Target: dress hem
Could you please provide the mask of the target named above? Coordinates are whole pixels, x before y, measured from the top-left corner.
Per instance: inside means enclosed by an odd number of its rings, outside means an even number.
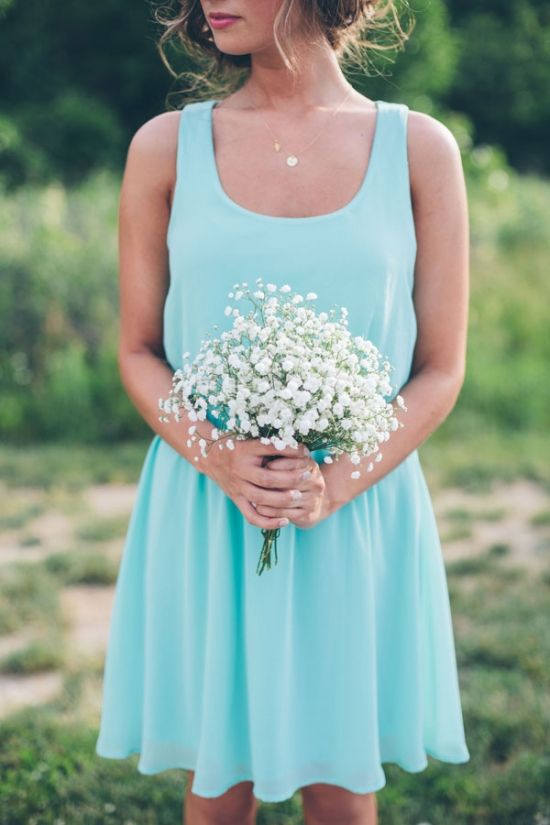
[[[306,785],[314,783],[321,783],[332,784],[354,793],[362,794],[377,792],[386,786],[386,778],[384,774],[381,781],[368,787],[349,784],[341,780],[337,780],[333,777],[315,775],[311,777],[307,777],[298,784],[289,790],[276,794],[265,793],[260,790],[254,794],[255,798],[262,802],[273,803],[283,802],[293,797],[296,792]],[[467,750],[460,756],[443,755],[425,747],[425,758],[421,764],[413,766],[391,758],[381,760],[380,767],[383,773],[382,765],[387,764],[396,765],[408,773],[418,773],[424,771],[429,765],[427,755],[439,761],[452,764],[464,764],[470,760],[470,755]],[[259,784],[250,774],[240,774],[224,784],[221,789],[213,789],[192,790],[196,795],[208,798],[214,798],[220,796],[237,783],[247,781]],[[120,760],[141,754],[140,747],[124,750],[103,748],[95,753],[102,758]],[[149,776],[156,775],[169,770],[196,770],[195,765],[178,763],[156,768],[147,768],[138,764],[137,769],[140,774]]]

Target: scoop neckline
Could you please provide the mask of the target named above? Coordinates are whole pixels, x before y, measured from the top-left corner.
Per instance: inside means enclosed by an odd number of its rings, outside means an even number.
[[[342,216],[350,212],[364,195],[368,188],[379,149],[380,137],[380,124],[383,100],[375,100],[376,117],[368,165],[361,182],[353,197],[341,207],[335,210],[317,215],[303,216],[280,216],[257,212],[241,205],[231,198],[223,188],[218,170],[215,153],[213,122],[213,110],[220,99],[213,98],[207,101],[207,126],[208,136],[207,145],[209,162],[215,187],[222,200],[235,211],[259,220],[283,223],[305,224],[327,220]]]

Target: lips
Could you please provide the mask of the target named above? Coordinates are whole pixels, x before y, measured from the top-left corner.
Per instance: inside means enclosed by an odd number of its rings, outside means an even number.
[[[237,19],[239,15],[234,15],[220,12],[216,12],[209,14],[209,18],[213,20]]]

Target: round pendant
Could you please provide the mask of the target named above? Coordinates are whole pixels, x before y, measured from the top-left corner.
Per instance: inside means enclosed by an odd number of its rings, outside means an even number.
[[[292,167],[296,166],[298,162],[298,158],[294,155],[290,155],[286,157],[286,162],[288,166]]]

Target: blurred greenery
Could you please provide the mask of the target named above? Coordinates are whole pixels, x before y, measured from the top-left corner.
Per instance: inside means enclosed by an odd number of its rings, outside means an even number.
[[[2,0],[0,4],[1,36],[0,61],[0,175],[7,186],[62,180],[65,184],[75,183],[100,169],[120,170],[131,135],[142,123],[175,102],[172,93],[188,91],[165,69],[155,47],[161,28],[154,20],[154,13],[163,0],[144,0],[138,4],[107,0],[100,3],[66,4],[61,12],[56,0]],[[369,67],[353,70],[353,82],[364,94],[388,100],[401,100],[422,111],[459,113],[471,122],[475,142],[499,145],[512,165],[523,171],[550,172],[550,156],[546,148],[550,131],[550,7],[546,0],[525,0],[521,3],[487,0],[482,4],[469,0],[397,0],[404,24],[413,16],[417,23],[404,51],[375,55]],[[181,50],[168,48],[169,58],[177,72],[195,67]],[[173,0],[167,0],[172,10],[178,6]]]
[[[116,210],[119,176],[102,169],[80,184],[68,187],[58,182],[43,186],[24,186],[0,199],[0,384],[2,391],[0,430],[12,444],[61,439],[90,443],[146,438],[151,433],[121,388],[117,369],[118,293],[116,274]],[[550,358],[547,309],[550,299],[547,265],[550,243],[546,228],[550,207],[550,183],[533,175],[519,175],[507,165],[502,153],[493,147],[472,145],[470,134],[454,121],[450,123],[461,143],[468,180],[472,237],[472,268],[467,377],[453,413],[436,434],[439,440],[448,442],[474,438],[481,431],[486,439],[542,439],[550,427],[550,385],[544,378]]]
[[[153,2],[145,2],[127,14],[122,28],[120,3],[64,7],[62,26],[53,0],[4,0],[0,6],[4,48],[0,50],[0,93],[4,102],[0,125],[0,431],[12,445],[60,440],[92,444],[147,438],[151,433],[121,389],[117,365],[118,288],[116,274],[116,211],[124,153],[132,130],[162,108],[170,80],[154,48]],[[548,155],[540,143],[550,116],[550,92],[540,87],[550,64],[548,7],[533,0],[519,7],[492,0],[480,11],[476,4],[439,0],[419,0],[410,4],[417,24],[403,54],[379,54],[370,70],[349,72],[358,89],[375,97],[402,100],[445,121],[458,139],[468,180],[472,236],[472,285],[467,378],[453,414],[435,434],[436,445],[477,438],[514,439],[521,448],[515,459],[532,478],[545,475],[538,452],[531,449],[548,430],[550,413],[549,383],[543,380],[550,353],[547,318],[549,291],[546,267],[550,246],[546,228],[550,207],[550,183],[534,174],[519,174],[507,161],[511,158],[523,169],[544,169]],[[491,461],[499,463],[498,451],[492,450]],[[189,65],[180,56],[177,68]]]

